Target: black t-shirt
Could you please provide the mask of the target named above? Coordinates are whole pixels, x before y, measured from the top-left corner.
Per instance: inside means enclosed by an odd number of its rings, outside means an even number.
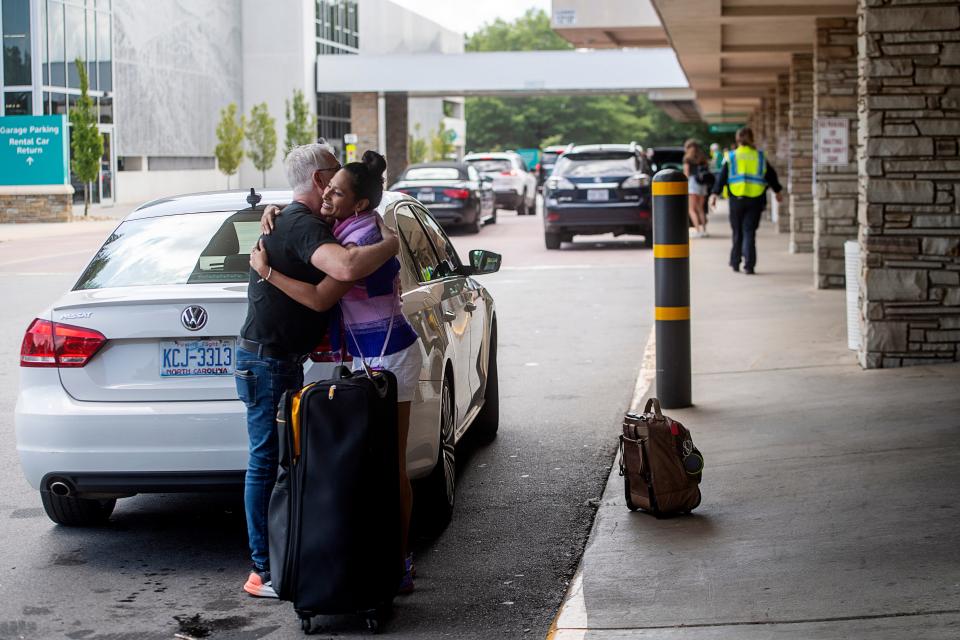
[[[258,282],[261,278],[251,267],[248,291],[248,313],[241,332],[242,337],[291,355],[307,354],[324,338],[327,325],[327,313],[314,311],[289,297],[279,289],[268,282]],[[271,267],[289,277],[314,284],[320,283],[326,275],[310,264],[310,258],[318,247],[324,244],[337,241],[328,225],[315,215],[303,204],[295,202],[286,207],[276,219],[273,232],[262,237]]]

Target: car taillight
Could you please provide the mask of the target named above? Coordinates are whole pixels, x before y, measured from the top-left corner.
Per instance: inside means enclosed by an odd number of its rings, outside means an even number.
[[[352,362],[352,356],[346,351],[345,342],[341,339],[342,348],[338,351],[333,350],[329,337],[326,337],[321,343],[317,345],[309,355],[309,359],[314,362],[325,362],[329,363]]]
[[[466,189],[444,189],[443,194],[451,198],[458,199],[468,199],[470,196],[470,191]]]
[[[500,175],[507,176],[514,176],[518,175],[518,174],[517,170],[513,169],[505,171],[501,171]]]
[[[44,367],[77,368],[85,366],[107,341],[106,337],[95,330],[52,322],[47,320],[35,319],[27,329],[21,345],[20,367]]]
[[[560,217],[559,213],[553,212],[549,212],[547,215],[546,220],[550,222],[555,222],[559,221]]]

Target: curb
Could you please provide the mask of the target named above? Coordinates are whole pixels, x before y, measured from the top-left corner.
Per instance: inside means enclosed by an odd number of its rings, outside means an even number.
[[[546,640],[583,640],[589,630],[589,620],[583,592],[583,562],[582,557],[557,613],[553,620],[546,636]],[[656,373],[656,329],[655,324],[651,328],[644,352],[643,358],[629,409],[630,412],[641,412],[646,399],[655,379]],[[595,537],[597,522],[596,517],[592,529],[587,541],[587,547]],[[619,453],[616,453],[610,474],[617,473]],[[600,504],[603,504],[605,496],[601,495]]]

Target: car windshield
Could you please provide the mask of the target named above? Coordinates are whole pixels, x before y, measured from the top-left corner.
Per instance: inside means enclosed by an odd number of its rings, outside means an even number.
[[[633,154],[606,155],[566,155],[558,161],[553,172],[553,176],[574,177],[591,177],[609,175],[623,175],[635,173],[638,169],[637,159]]]
[[[511,161],[508,159],[476,159],[467,161],[479,171],[483,173],[488,173],[508,171],[512,169]]]
[[[422,167],[408,169],[401,179],[408,180],[455,180],[460,178],[460,174],[458,169],[453,167]]]
[[[259,237],[260,210],[248,210],[236,212],[216,212],[174,215],[125,221],[107,239],[75,285],[74,290],[80,290],[118,287],[200,283],[247,282],[249,275],[249,251]]]
[[[556,152],[544,152],[541,160],[541,164],[552,164],[556,162],[560,154]]]

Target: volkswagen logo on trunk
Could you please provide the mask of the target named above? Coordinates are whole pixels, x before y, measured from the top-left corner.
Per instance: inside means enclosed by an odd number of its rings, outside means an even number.
[[[204,327],[207,321],[207,313],[204,308],[196,305],[192,305],[184,309],[181,315],[181,321],[184,327],[191,331],[197,331]]]

